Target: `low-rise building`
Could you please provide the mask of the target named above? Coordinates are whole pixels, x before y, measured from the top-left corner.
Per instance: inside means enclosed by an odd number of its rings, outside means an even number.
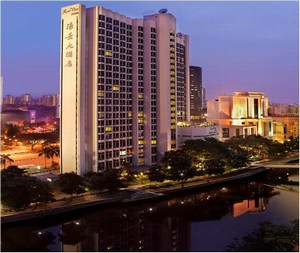
[[[182,124],[177,127],[178,137],[178,141],[179,145],[183,144],[186,140],[193,140],[209,138],[214,138],[219,139],[219,126],[216,125],[212,123],[204,123],[200,124],[192,124],[194,125],[188,124]]]
[[[263,92],[234,92],[234,95],[221,95],[215,100],[208,101],[207,106],[207,121],[214,123],[220,127],[220,140],[225,140],[234,136],[260,135],[266,137],[273,137],[273,129],[272,118],[268,117],[268,99]]]

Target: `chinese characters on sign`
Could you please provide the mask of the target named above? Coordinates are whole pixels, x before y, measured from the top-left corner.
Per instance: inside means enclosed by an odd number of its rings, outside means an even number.
[[[68,42],[68,43],[65,49],[67,50],[65,56],[66,57],[68,58],[67,63],[66,62],[65,67],[72,67],[73,63],[73,53],[72,49],[74,48],[72,41],[74,36],[72,31],[74,27],[74,26],[73,22],[68,22],[66,26],[66,30],[70,31],[69,32],[65,38]]]

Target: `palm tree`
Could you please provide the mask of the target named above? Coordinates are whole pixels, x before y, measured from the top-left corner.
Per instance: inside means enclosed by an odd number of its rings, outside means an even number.
[[[50,147],[44,147],[38,154],[38,156],[44,156],[45,162],[45,170],[46,168],[46,160],[52,158],[53,158],[53,153]]]
[[[55,146],[49,146],[49,147],[51,150],[50,154],[51,152],[52,164],[53,167],[54,161],[53,162],[54,156],[57,157],[61,156],[60,155],[60,151],[59,147]]]
[[[1,164],[5,165],[4,166],[4,169],[6,169],[6,162],[8,161],[10,164],[10,166],[13,161],[14,163],[14,160],[10,158],[10,155],[6,155],[2,154],[0,156],[1,160]]]

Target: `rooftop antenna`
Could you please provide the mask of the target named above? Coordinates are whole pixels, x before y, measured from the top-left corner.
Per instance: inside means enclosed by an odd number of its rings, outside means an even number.
[[[169,11],[165,8],[163,8],[159,10],[160,15],[161,14],[166,13]]]

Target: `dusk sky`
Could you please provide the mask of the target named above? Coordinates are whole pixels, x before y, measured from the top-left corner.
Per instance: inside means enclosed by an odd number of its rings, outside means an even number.
[[[165,8],[177,18],[177,31],[190,35],[190,65],[201,66],[203,73],[203,85],[206,89],[206,99],[214,99],[223,94],[231,94],[235,91],[263,91],[271,102],[294,103],[299,103],[299,79],[298,66],[299,54],[298,48],[299,40],[298,27],[299,2],[261,2],[257,1],[249,2],[161,2],[110,2],[106,1],[90,2],[85,1],[51,2],[1,2],[1,51],[1,74],[3,78],[3,95],[9,95],[19,96],[26,93],[30,93],[35,97],[47,94],[59,93],[60,10],[64,6],[82,2],[87,7],[99,5],[133,18],[141,18],[145,12],[154,11]]]

